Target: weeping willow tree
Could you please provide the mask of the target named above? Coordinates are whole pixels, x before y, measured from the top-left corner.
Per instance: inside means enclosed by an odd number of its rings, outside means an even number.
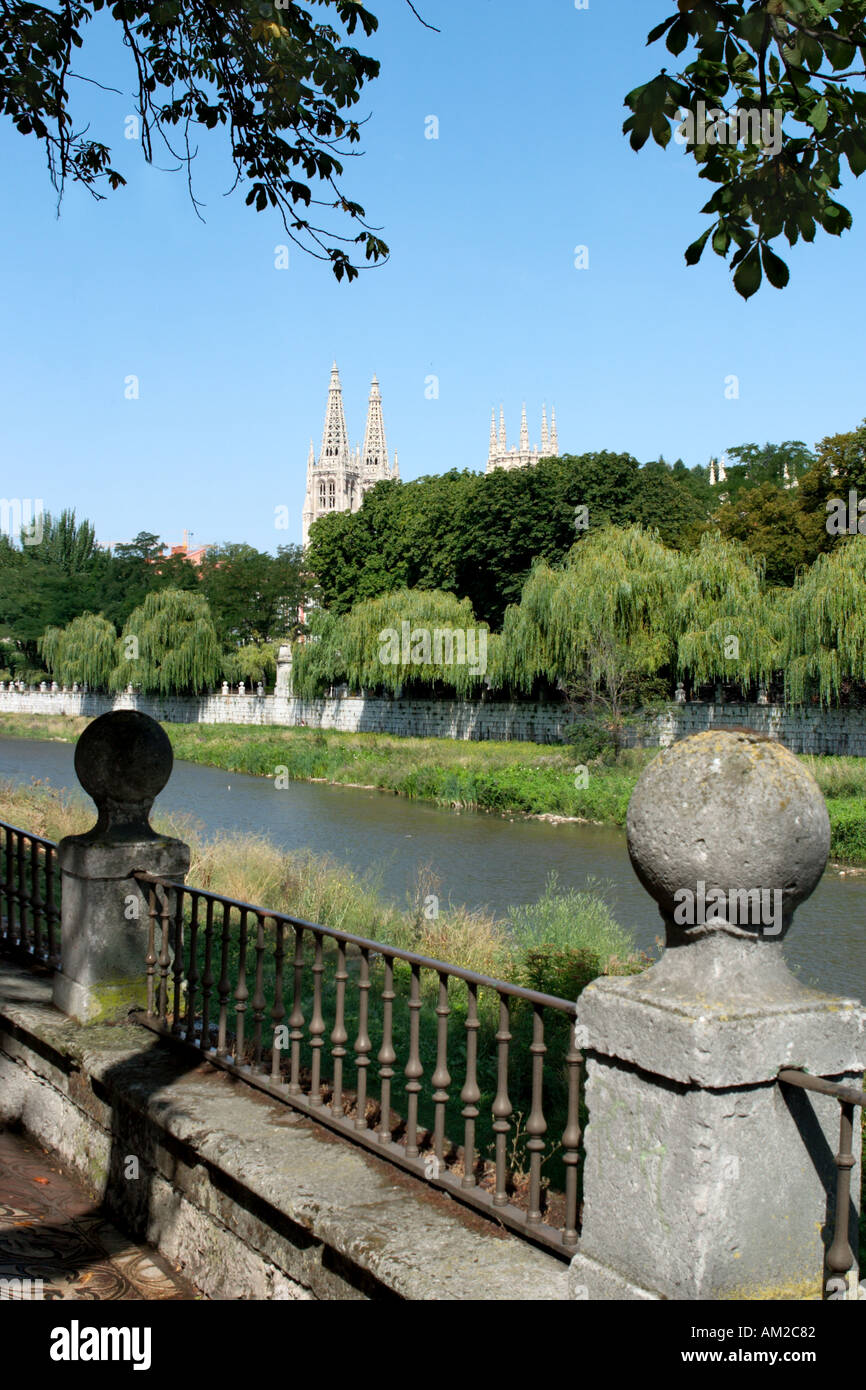
[[[866,537],[857,535],[840,541],[831,551],[819,555],[810,568],[801,572],[788,596],[786,634],[783,657],[786,677],[786,699],[796,703],[815,693],[823,705],[838,700],[846,681],[866,681]]]
[[[116,662],[116,631],[114,625],[101,615],[85,612],[71,621],[65,628],[48,627],[38,642],[39,650],[48,670],[59,683],[68,685],[85,683],[93,689],[108,689]]]
[[[346,674],[342,661],[342,620],[322,609],[314,609],[307,617],[307,633],[304,640],[293,647],[292,683],[295,695],[304,698],[313,698],[325,691],[332,685],[345,681]]]
[[[394,692],[411,683],[432,686],[437,683],[453,689],[462,697],[471,694],[484,683],[490,659],[488,626],[476,622],[470,602],[445,592],[405,589],[357,603],[348,614],[338,618],[317,614],[311,639],[303,645],[294,667],[295,690],[306,697],[344,680],[353,688],[383,688]]]
[[[121,690],[131,683],[145,693],[155,692],[161,694],[198,692],[216,684],[220,677],[223,657],[205,597],[199,593],[168,588],[149,593],[143,603],[132,612],[116,645],[115,665],[111,678],[112,689]]]
[[[227,652],[223,658],[222,671],[223,678],[230,683],[248,682],[255,683],[259,682],[266,683],[276,676],[277,645],[273,643],[263,642],[253,642],[244,645],[236,650]]]
[[[740,541],[725,539],[717,532],[703,534],[697,549],[679,557],[679,589],[673,611],[673,627],[677,640],[677,668],[680,675],[688,675],[695,685],[722,678],[748,684],[757,680],[767,681],[783,662],[777,597],[770,598],[764,588],[763,561],[752,555]]]
[[[677,556],[659,541],[657,533],[635,526],[624,530],[609,526],[588,535],[572,547],[561,569],[538,562],[524,587],[520,603],[507,608],[494,676],[494,684],[528,692],[539,679],[577,694],[585,685],[590,692],[626,684],[632,689],[672,663],[676,650],[669,621],[677,584]]]

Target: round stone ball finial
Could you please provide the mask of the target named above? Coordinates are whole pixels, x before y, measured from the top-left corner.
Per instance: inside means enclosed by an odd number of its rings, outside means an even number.
[[[168,782],[173,767],[173,753],[169,739],[159,723],[143,713],[123,710],[103,714],[86,727],[76,746],[74,764],[79,782],[96,804],[99,814],[97,824],[91,834],[102,837],[107,833],[120,838],[155,838],[156,834],[149,823],[149,815],[155,798]]]
[[[680,944],[711,931],[733,932],[778,941],[788,929],[794,909],[813,892],[827,864],[830,842],[829,818],[821,791],[810,774],[784,746],[752,732],[718,732],[699,733],[674,744],[650,763],[636,785],[627,813],[628,848],[634,869],[647,891],[656,899],[668,929],[669,944]]]

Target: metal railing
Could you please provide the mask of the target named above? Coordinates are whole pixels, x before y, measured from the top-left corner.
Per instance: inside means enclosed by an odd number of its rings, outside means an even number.
[[[859,1296],[859,1289],[853,1286],[849,1276],[857,1261],[849,1239],[851,1196],[851,1173],[856,1163],[853,1148],[855,1107],[866,1107],[866,1092],[787,1067],[779,1072],[778,1079],[781,1083],[836,1098],[840,1105],[840,1131],[839,1148],[835,1158],[837,1173],[833,1239],[827,1250],[825,1259],[827,1276],[824,1282],[824,1298],[831,1301]]]
[[[0,944],[11,953],[55,969],[59,962],[60,883],[57,868],[55,843],[12,825],[0,822],[1,845],[0,854]]]
[[[557,1254],[570,1257],[578,1241],[581,1055],[575,1036],[576,1004],[401,949],[145,873],[135,875],[148,900],[147,1011],[136,1017],[150,1029],[192,1046],[208,1060]],[[561,1192],[541,1170],[550,1158],[561,1172]],[[373,1062],[378,1066],[378,1087],[370,1086]],[[450,1068],[459,1068],[459,1093]],[[550,1120],[555,1142],[545,1142]],[[462,1130],[462,1144],[448,1136]]]

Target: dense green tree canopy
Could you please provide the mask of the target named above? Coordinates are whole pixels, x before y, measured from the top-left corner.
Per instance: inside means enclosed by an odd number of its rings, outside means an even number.
[[[70,686],[77,682],[95,689],[108,689],[117,661],[117,636],[114,626],[100,615],[85,613],[74,619],[66,628],[48,628],[40,640],[39,647],[48,670],[58,683]]]
[[[200,582],[211,609],[219,639],[226,645],[248,644],[291,636],[298,627],[298,608],[303,602],[309,588],[301,569],[301,548],[296,546],[280,546],[275,557],[245,544],[226,543],[208,551],[201,566]]]
[[[148,594],[142,605],[129,616],[117,645],[118,659],[110,680],[113,689],[122,691],[129,683],[143,692],[164,695],[175,693],[198,693],[216,685],[222,673],[222,654],[204,594],[178,590],[164,589]]]
[[[347,615],[319,619],[314,626],[312,638],[299,647],[294,670],[294,685],[298,694],[310,696],[344,680],[354,689],[385,689],[392,693],[419,685],[434,691],[439,685],[464,697],[483,686],[491,656],[487,626],[477,623],[470,604],[436,590],[405,589],[376,598],[361,601]]]
[[[662,462],[643,469],[632,456],[604,452],[541,461],[536,467],[483,474],[454,471],[409,483],[381,483],[366,496],[359,512],[331,514],[312,526],[307,563],[321,585],[323,604],[335,614],[347,612],[356,601],[404,587],[442,589],[469,600],[478,618],[497,629],[509,603],[517,602],[534,561],[559,562],[579,535],[608,523],[656,522],[667,543],[683,544],[707,517],[711,495],[705,469],[675,471]]]

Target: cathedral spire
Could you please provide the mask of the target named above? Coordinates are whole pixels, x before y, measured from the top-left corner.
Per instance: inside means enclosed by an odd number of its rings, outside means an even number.
[[[341,384],[336,360],[332,369],[323,435],[321,453],[319,463],[328,462],[333,466],[346,466],[349,460],[349,444],[344,411]]]
[[[550,453],[552,457],[559,457],[559,452],[558,435],[555,408],[552,408],[551,417],[550,437],[549,440]]]
[[[529,454],[529,437],[526,407],[524,402],[522,409],[520,440],[520,452]]]
[[[549,454],[549,442],[547,418],[546,403],[542,407],[541,444],[541,456],[546,458]]]
[[[501,453],[507,452],[507,438],[504,413],[504,408],[501,404],[500,409],[499,440],[499,446]]]
[[[364,445],[362,459],[362,465],[365,473],[375,477],[384,478],[389,476],[389,464],[382,409],[382,401],[377,377],[374,375],[372,380]]]
[[[490,440],[488,460],[492,459],[496,455],[497,445],[496,421],[495,416],[495,407],[491,412]]]

